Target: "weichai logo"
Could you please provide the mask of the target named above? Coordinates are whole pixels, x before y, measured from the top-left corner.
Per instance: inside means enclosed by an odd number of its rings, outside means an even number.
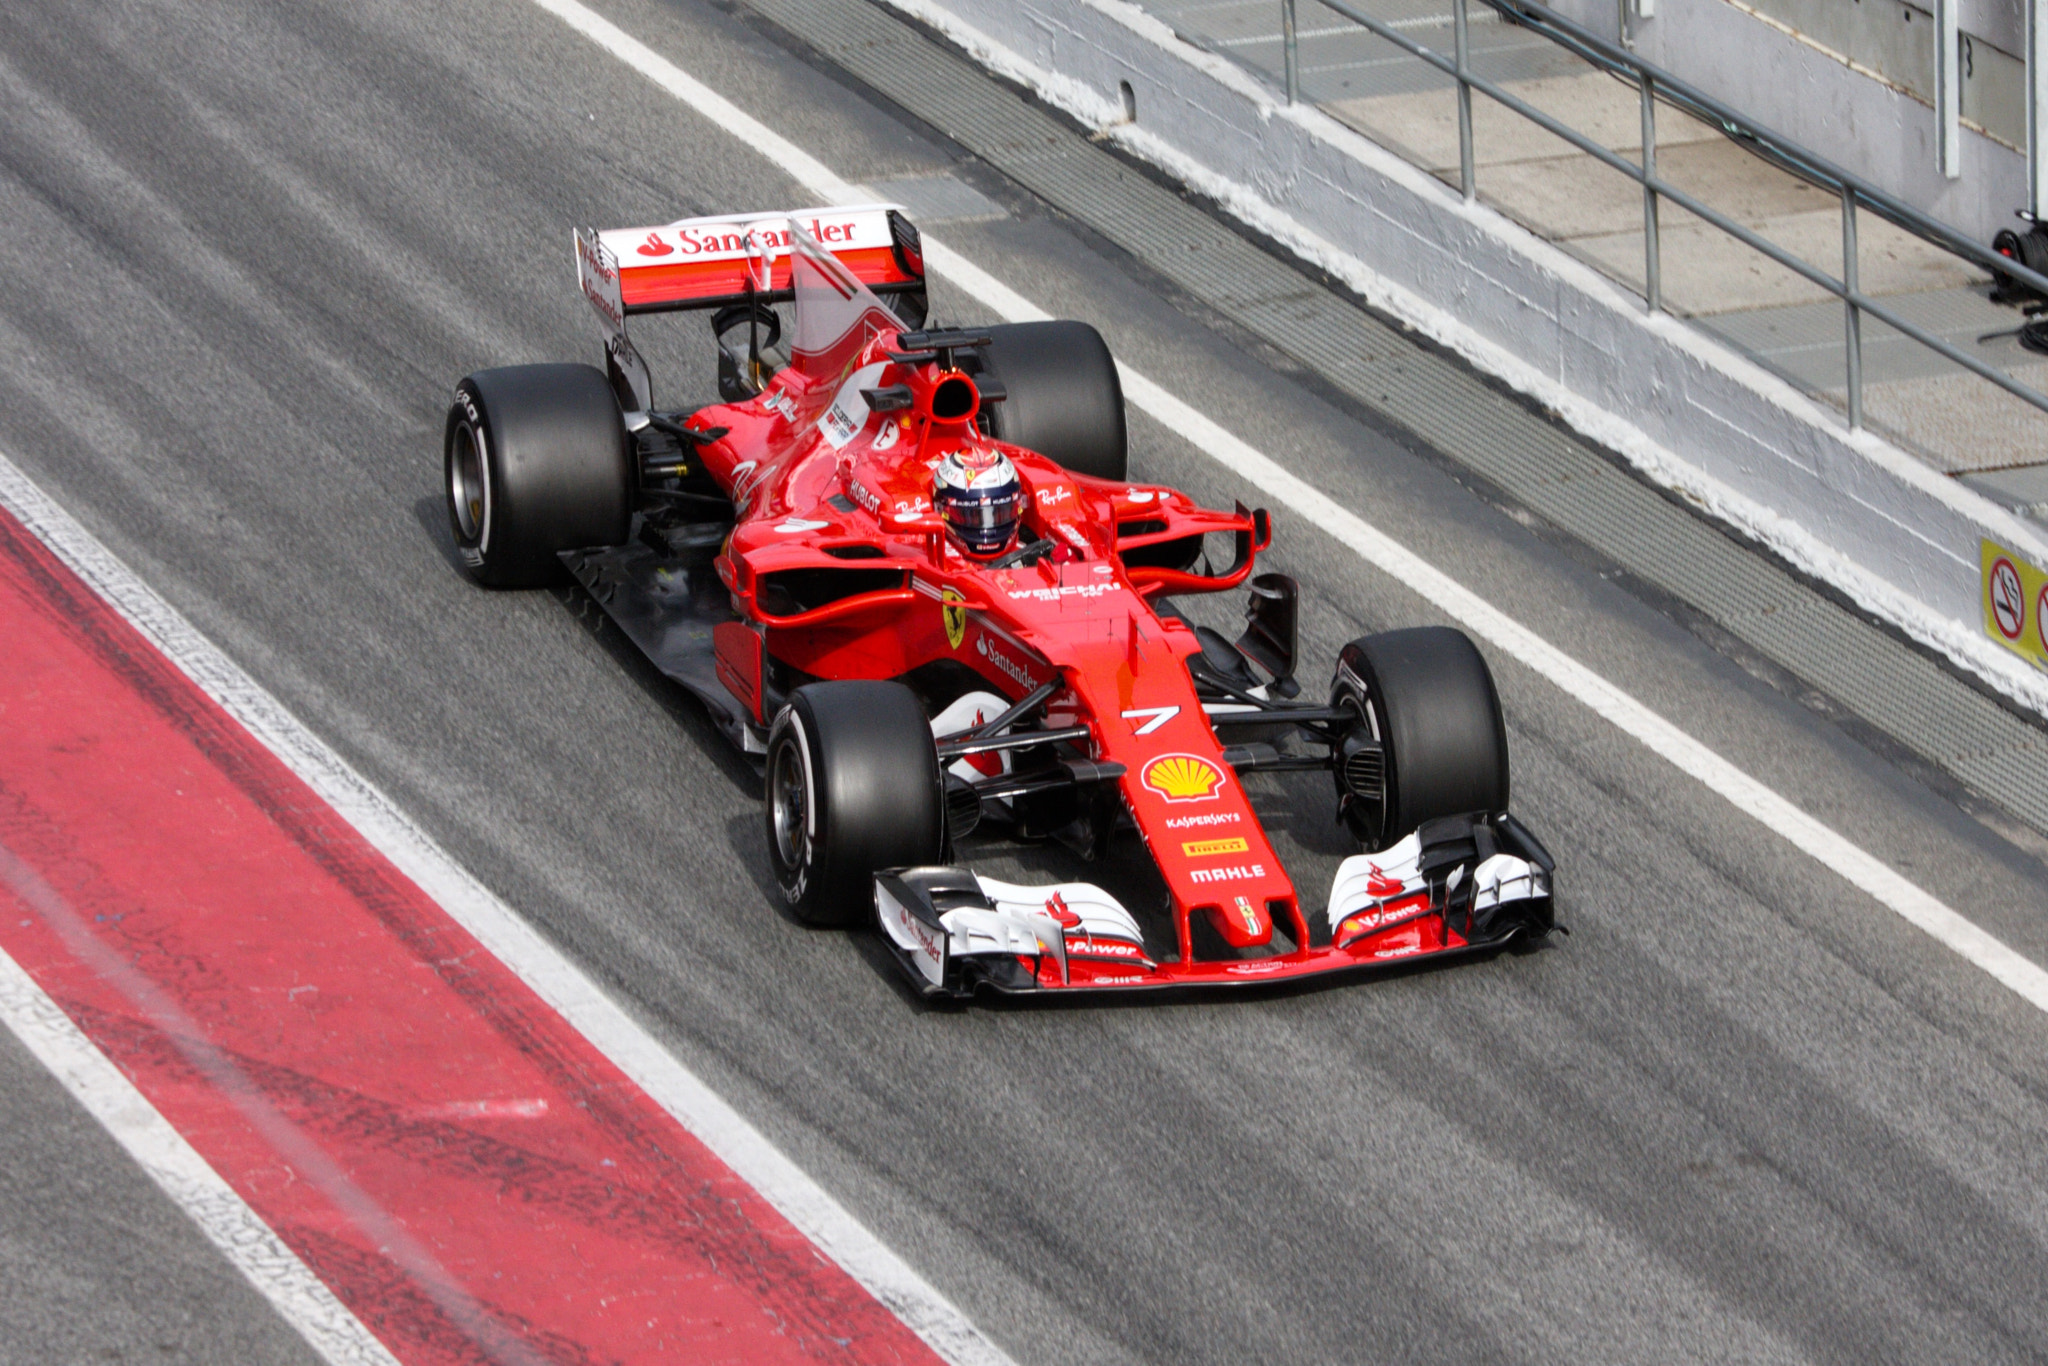
[[[1142,772],[1141,783],[1170,803],[1207,801],[1218,796],[1224,784],[1224,776],[1220,768],[1206,759],[1186,754],[1169,754],[1153,759]]]

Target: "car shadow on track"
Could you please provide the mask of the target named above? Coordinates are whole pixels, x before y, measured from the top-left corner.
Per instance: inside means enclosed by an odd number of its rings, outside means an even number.
[[[762,771],[751,758],[740,753],[717,726],[700,700],[690,691],[661,673],[580,585],[573,583],[545,590],[612,659],[623,675],[629,679],[675,723],[685,742],[703,753],[731,782],[736,792],[752,803],[761,800]]]
[[[413,515],[441,557],[455,574],[467,581],[467,575],[463,568],[449,523],[449,512],[446,497],[440,493],[417,498],[412,505]]]
[[[882,939],[879,929],[871,924],[846,930],[808,925],[797,918],[782,895],[770,869],[765,821],[758,809],[732,815],[725,823],[728,847],[757,890],[762,910],[782,921],[782,931],[791,935],[811,934],[836,938],[858,957],[913,1011],[958,1009],[954,1002],[927,1002],[912,985]]]

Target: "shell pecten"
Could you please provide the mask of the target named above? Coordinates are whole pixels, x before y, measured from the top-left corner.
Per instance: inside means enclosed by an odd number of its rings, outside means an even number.
[[[1144,786],[1163,797],[1170,803],[1208,800],[1218,795],[1224,783],[1223,771],[1212,762],[1194,755],[1170,754],[1153,759],[1144,769],[1141,780]]]

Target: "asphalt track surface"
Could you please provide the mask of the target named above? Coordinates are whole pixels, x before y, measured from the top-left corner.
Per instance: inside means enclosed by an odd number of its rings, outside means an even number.
[[[570,225],[659,222],[685,213],[796,206],[779,172],[525,1],[94,6],[51,0],[0,28],[0,448],[1021,1361],[1640,1360],[2028,1361],[2048,1355],[2048,1019],[1541,680],[1499,659],[1521,812],[1562,856],[1560,916],[1573,932],[1549,950],[1289,996],[1138,1008],[920,1010],[868,938],[802,931],[769,904],[754,774],[574,593],[486,594],[455,571],[437,489],[441,418],[452,380],[480,366],[597,354],[567,249]],[[2035,960],[2048,963],[2048,867],[1586,566],[1585,557],[1475,494],[1368,415],[1340,410],[1188,302],[735,8],[617,0],[606,15],[856,181],[956,174],[1006,210],[931,230],[1050,309],[1096,322],[1119,354]],[[303,1360],[303,1347],[19,1049],[0,1038],[0,1360]],[[1408,590],[1284,518],[1272,564],[1305,583],[1305,652],[1323,667],[1351,636],[1431,619]],[[1308,780],[1267,786],[1270,825],[1301,886],[1319,890],[1344,853],[1322,788]],[[1134,420],[1134,470],[1226,506],[1245,490],[1162,429]],[[664,403],[710,394],[701,322],[643,327]],[[991,849],[980,866],[1041,879],[1065,861]],[[974,322],[973,301],[939,294],[942,318]]]

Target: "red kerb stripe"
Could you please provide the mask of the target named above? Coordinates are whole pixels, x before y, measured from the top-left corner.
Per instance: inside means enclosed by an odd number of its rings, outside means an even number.
[[[923,1343],[646,1096],[11,518],[0,517],[0,842],[20,876],[0,880],[0,947],[22,965],[237,1191],[404,1361],[422,1363],[514,1358],[566,1362],[911,1362],[937,1359]]]

